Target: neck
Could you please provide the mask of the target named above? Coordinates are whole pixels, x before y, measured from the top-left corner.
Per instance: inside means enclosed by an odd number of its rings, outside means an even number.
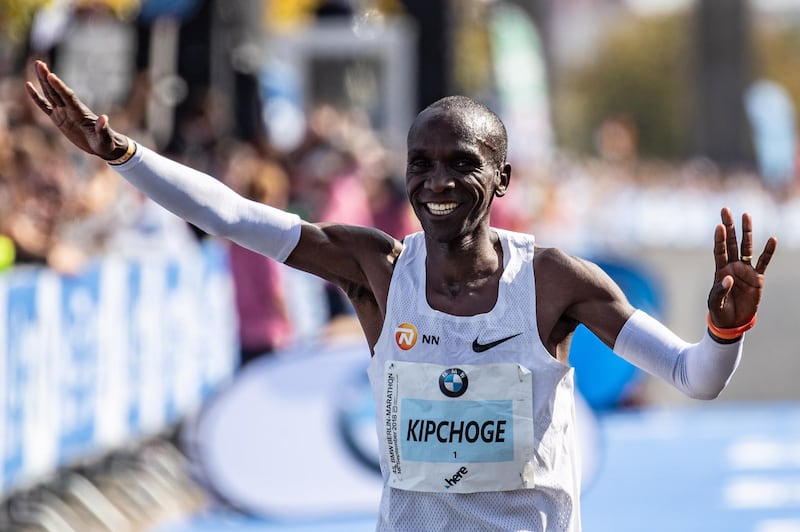
[[[498,234],[487,227],[484,231],[468,235],[456,240],[448,242],[438,242],[426,238],[427,262],[428,279],[438,285],[455,286],[461,286],[490,278],[502,270],[502,249]]]
[[[452,315],[471,316],[491,311],[497,300],[499,288],[499,282],[503,272],[503,251],[498,234],[492,231],[485,237],[479,240],[462,240],[459,245],[427,242],[426,275],[426,295],[428,303],[432,308]]]

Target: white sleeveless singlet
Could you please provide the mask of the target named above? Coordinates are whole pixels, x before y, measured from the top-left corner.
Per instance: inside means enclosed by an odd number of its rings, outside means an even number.
[[[377,531],[579,531],[580,458],[575,423],[573,370],[549,355],[538,335],[533,265],[534,241],[533,236],[495,229],[501,239],[504,263],[496,304],[490,312],[473,316],[454,316],[430,308],[425,293],[426,252],[423,232],[407,236],[392,275],[385,321],[368,369],[375,405],[381,469],[384,481]]]

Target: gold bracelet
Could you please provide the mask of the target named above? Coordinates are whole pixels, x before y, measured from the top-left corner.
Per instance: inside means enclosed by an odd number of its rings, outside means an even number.
[[[136,144],[133,140],[126,136],[128,143],[126,151],[123,155],[116,159],[107,161],[108,165],[120,165],[126,162],[132,158],[135,153],[137,148]]]

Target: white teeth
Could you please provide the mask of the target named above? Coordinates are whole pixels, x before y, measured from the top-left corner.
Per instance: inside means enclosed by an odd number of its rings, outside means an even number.
[[[440,216],[446,215],[452,212],[458,207],[458,203],[452,202],[446,203],[427,203],[426,205],[429,211],[430,212],[435,215]]]

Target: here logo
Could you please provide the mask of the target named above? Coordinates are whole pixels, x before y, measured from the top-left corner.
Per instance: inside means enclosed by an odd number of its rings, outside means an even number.
[[[445,483],[444,488],[448,489],[451,487],[456,485],[459,481],[463,479],[468,472],[466,467],[462,466],[453,476],[444,479]]]

